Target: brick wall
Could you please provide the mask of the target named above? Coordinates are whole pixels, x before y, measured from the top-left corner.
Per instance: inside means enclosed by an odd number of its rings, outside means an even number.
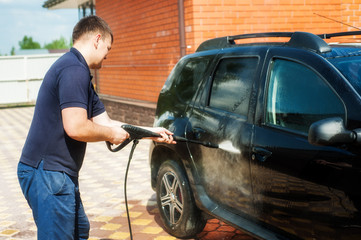
[[[111,96],[100,95],[101,98],[106,108],[107,113],[114,119],[127,123],[135,125],[146,126],[153,126],[155,110],[155,103],[150,103],[139,101],[129,101],[122,99],[115,98]]]
[[[353,28],[356,27],[361,29],[361,23],[360,25],[361,17],[361,0],[341,0],[341,16],[340,21],[341,21],[355,27],[345,26],[344,24],[343,27],[343,31],[354,31],[358,29]]]
[[[361,19],[360,0],[241,0],[243,1],[235,0],[186,0],[186,6],[187,18],[186,22],[187,38],[188,53],[194,52],[201,42],[210,38],[247,33],[285,31],[306,31],[319,34],[343,31],[355,31],[356,29],[340,23],[340,21],[354,26],[361,27],[360,21]]]
[[[108,22],[114,33],[114,42],[110,53],[102,68],[98,73],[97,86],[99,92],[104,94],[145,101],[156,102],[159,92],[165,81],[170,71],[178,60],[180,56],[180,52],[178,32],[178,15],[177,0],[97,0],[96,3],[97,14],[103,18]]]

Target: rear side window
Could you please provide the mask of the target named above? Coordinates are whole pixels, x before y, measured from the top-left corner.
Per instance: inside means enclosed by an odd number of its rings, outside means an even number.
[[[179,100],[188,104],[192,99],[196,91],[201,80],[205,73],[207,67],[210,60],[210,56],[204,56],[202,57],[192,58],[187,62],[184,65],[178,76],[176,83],[176,94]]]
[[[258,57],[246,57],[244,58],[226,58],[221,60],[215,72],[212,85],[209,103],[209,106],[230,112],[247,116],[250,95],[254,78],[258,63]]]
[[[334,64],[342,73],[349,81],[358,93],[361,95],[361,56],[348,56],[346,57],[339,57],[331,60]]]
[[[266,118],[266,123],[298,131],[307,134],[310,126],[313,122],[330,117],[338,117],[345,118],[345,110],[343,104],[337,95],[323,79],[315,72],[311,69],[301,64],[287,60],[277,59],[272,62],[269,78]]]

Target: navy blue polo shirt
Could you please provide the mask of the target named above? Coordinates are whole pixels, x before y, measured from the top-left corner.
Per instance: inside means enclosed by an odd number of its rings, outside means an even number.
[[[20,160],[23,163],[37,168],[41,161],[44,161],[44,170],[59,171],[64,172],[72,176],[77,177],[83,162],[87,143],[74,140],[67,135],[63,126],[61,111],[66,108],[71,107],[78,107],[86,109],[89,119],[103,113],[105,110],[104,106],[97,95],[91,82],[91,76],[89,68],[85,60],[79,51],[73,48],[69,52],[60,57],[50,68],[45,76],[39,91],[36,103],[33,119],[31,125],[22,153]]]

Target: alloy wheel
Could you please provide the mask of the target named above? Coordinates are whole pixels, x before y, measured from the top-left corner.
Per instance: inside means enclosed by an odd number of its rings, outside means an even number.
[[[179,181],[176,175],[172,172],[168,172],[164,174],[162,179],[161,190],[161,205],[164,212],[169,221],[172,225],[177,223],[181,218],[183,213],[183,195],[181,186]]]

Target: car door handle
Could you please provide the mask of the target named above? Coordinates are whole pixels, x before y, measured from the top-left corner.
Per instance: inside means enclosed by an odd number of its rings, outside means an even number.
[[[252,160],[257,160],[261,162],[265,162],[272,154],[272,152],[266,149],[259,147],[253,147],[252,150]]]

